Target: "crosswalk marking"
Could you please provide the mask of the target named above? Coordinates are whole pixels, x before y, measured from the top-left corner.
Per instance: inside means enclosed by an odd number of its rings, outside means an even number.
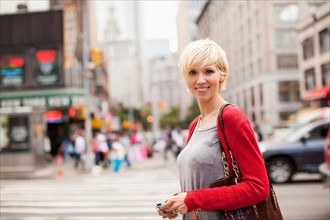
[[[118,174],[112,173],[110,170],[102,172],[99,176],[94,176],[88,173],[84,173],[71,176],[66,176],[62,179],[42,179],[20,180],[16,181],[12,180],[1,180],[1,196],[0,200],[1,220],[70,220],[130,220],[151,220],[162,219],[156,214],[155,204],[159,201],[179,191],[179,186],[178,177],[173,166],[162,166],[155,169],[151,168],[147,170],[139,169],[126,170]]]

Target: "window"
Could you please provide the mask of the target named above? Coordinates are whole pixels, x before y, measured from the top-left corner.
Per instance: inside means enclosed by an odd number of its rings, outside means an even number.
[[[279,82],[279,88],[278,86],[279,92],[279,96],[280,102],[292,102],[299,101],[300,94],[299,91],[299,82],[297,81],[281,81],[283,82]]]
[[[275,45],[278,47],[284,47],[297,46],[298,39],[297,38],[297,32],[294,30],[285,30],[281,29],[275,31]]]
[[[328,28],[326,28],[320,32],[319,31],[319,36],[320,52],[322,53],[326,52],[330,50],[330,29]]]
[[[277,65],[278,69],[293,69],[298,68],[298,62],[297,55],[281,55],[277,56]]]
[[[320,6],[322,5],[327,1],[312,1],[308,2],[308,8],[306,8],[307,10],[306,9],[305,13],[310,14],[315,13]]]
[[[314,68],[312,68],[305,71],[305,88],[306,90],[310,90],[314,88],[315,88],[316,84],[315,83],[315,72]]]
[[[314,53],[313,37],[311,37],[306,39],[305,39],[302,44],[303,48],[303,56],[304,60],[306,60],[312,57],[313,57]]]
[[[1,125],[0,129],[1,139],[1,143],[0,152],[11,151],[25,151],[29,149],[29,124],[28,115],[17,115],[9,116],[1,115],[0,118]]]
[[[263,87],[261,83],[259,86],[259,95],[261,107],[263,104],[263,100],[264,102],[263,97]]]
[[[249,69],[250,67],[250,71],[249,76],[251,77],[255,75],[254,70],[253,64],[251,61],[250,65]]]
[[[281,121],[287,121],[290,115],[292,115],[293,111],[281,111],[280,113],[279,111],[279,116]]]
[[[322,85],[330,85],[330,61],[329,63],[323,64],[321,67],[322,81]]]
[[[323,139],[326,137],[327,132],[329,124],[325,124],[327,125],[322,125],[315,128],[309,132],[309,138],[310,140]]]
[[[295,4],[278,4],[274,5],[274,16],[276,21],[283,22],[296,22],[298,18],[299,9],[297,5]]]

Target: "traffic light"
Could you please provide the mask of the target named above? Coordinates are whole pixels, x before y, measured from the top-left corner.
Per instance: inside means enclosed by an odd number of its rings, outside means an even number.
[[[153,117],[152,115],[148,115],[146,119],[147,119],[147,122],[152,123],[154,118]]]
[[[93,49],[90,50],[90,55],[91,61],[95,64],[93,65],[98,66],[102,64],[103,62],[103,52],[101,50],[93,48]]]
[[[162,110],[165,109],[166,105],[166,102],[165,101],[162,101],[158,102],[158,109]]]

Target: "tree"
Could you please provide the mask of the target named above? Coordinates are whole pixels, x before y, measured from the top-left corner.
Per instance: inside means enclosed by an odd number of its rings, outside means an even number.
[[[166,126],[170,126],[172,129],[174,128],[178,125],[180,124],[179,115],[179,111],[178,107],[172,107],[170,111],[164,114],[163,115],[160,120],[160,126],[163,130]]]
[[[200,113],[199,107],[196,99],[194,99],[188,110],[188,113],[185,119],[182,124],[183,124],[183,127],[188,127],[188,126],[192,121],[193,119],[197,117]]]

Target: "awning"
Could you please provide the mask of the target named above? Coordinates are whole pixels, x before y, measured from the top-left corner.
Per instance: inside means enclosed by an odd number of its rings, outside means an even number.
[[[325,98],[330,98],[330,86],[322,86],[324,87],[319,87],[311,90],[307,92],[304,98],[304,101],[310,101],[317,100]]]

